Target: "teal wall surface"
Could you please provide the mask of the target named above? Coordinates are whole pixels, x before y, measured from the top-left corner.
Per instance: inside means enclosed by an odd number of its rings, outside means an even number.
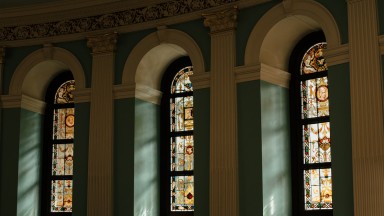
[[[260,85],[261,103],[261,119],[262,141],[262,155],[263,197],[263,216],[291,216],[291,182],[290,133],[289,110],[289,90],[263,81],[262,80]]]
[[[159,153],[160,144],[159,123],[159,106],[136,98],[135,103],[134,134],[134,210],[133,215],[136,216],[155,215],[159,215],[159,203],[160,197],[159,190],[160,192]]]
[[[196,42],[200,49],[204,58],[205,70],[208,71],[210,70],[211,54],[211,48],[210,50],[211,42],[211,38],[209,32],[209,28],[204,26],[203,21],[203,19],[198,19],[200,20],[196,20],[179,24],[169,26],[172,28],[185,32]]]
[[[13,74],[17,67],[21,62],[21,61],[34,51],[38,49],[42,48],[42,46],[29,46],[27,47],[7,48],[6,49],[4,64],[3,82],[2,85],[2,94],[8,94],[9,90],[10,81],[11,81]]]
[[[205,216],[209,215],[209,191],[210,159],[209,161],[210,155],[210,91],[208,88],[202,89],[194,90],[194,143],[195,150],[194,159],[195,165],[194,163],[195,191],[195,216]]]
[[[115,68],[115,73],[114,84],[120,84],[122,83],[122,79],[124,67],[129,55],[137,44],[145,37],[154,32],[155,32],[155,29],[149,29],[147,30],[127,33],[125,34],[119,35],[117,43],[117,47],[115,63],[116,69]]]
[[[20,116],[20,135],[19,148],[18,171],[17,216],[36,216],[40,215],[40,204],[41,170],[42,164],[41,160],[42,144],[42,136],[43,116],[40,114],[32,112],[27,110],[21,109]]]
[[[90,119],[89,115],[90,111],[90,103],[77,103],[75,105],[75,109],[76,123],[75,128],[74,151],[74,163],[73,186],[73,216],[82,216],[87,215],[87,201],[88,161],[88,155],[89,133],[89,125]]]
[[[348,43],[348,14],[347,1],[336,0],[315,0],[320,3],[328,9],[334,18],[338,26],[340,34],[342,44]]]
[[[72,53],[79,61],[84,71],[84,74],[86,83],[86,87],[90,88],[91,84],[92,72],[92,57],[91,52],[92,52],[90,48],[88,48],[86,40],[77,40],[79,41],[74,41],[66,42],[55,44],[53,45],[64,49],[65,49]]]
[[[239,170],[239,200],[240,216],[263,215],[263,179],[261,174],[262,172],[262,143],[261,112],[260,81],[248,81],[250,82],[239,83],[237,86],[238,108],[237,106],[238,118],[238,161]]]
[[[250,35],[253,29],[256,25],[260,18],[269,10],[274,6],[281,2],[281,0],[273,0],[266,3],[261,4],[257,6],[243,9],[239,11],[238,15],[238,19],[236,39],[236,46],[237,48],[236,53],[237,59],[236,66],[244,65],[244,58],[246,46]],[[255,55],[259,55],[259,53],[255,53]]]
[[[331,66],[328,71],[329,83],[330,116],[332,145],[331,149],[332,153],[333,197],[334,209],[334,216],[354,215],[353,200],[353,186],[352,163],[352,151],[351,128],[350,89],[349,68],[349,64],[340,64],[342,65]]]
[[[20,108],[12,108],[8,109],[2,109],[2,118],[3,122],[1,123],[2,127],[1,148],[2,148],[1,163],[1,178],[2,178],[0,194],[0,215],[17,215],[17,197],[18,193],[17,189],[18,185],[18,174],[19,146],[20,124]]]
[[[383,11],[384,5],[384,0],[377,0],[377,4],[379,23],[379,29],[380,27],[379,31],[380,35],[384,35],[384,15]]]
[[[115,125],[114,123],[115,131],[115,136],[114,140],[115,144],[114,149],[114,216],[133,216],[134,210],[134,183],[135,156],[134,153],[135,147],[134,143],[135,121],[135,99],[133,98],[127,99],[115,100]]]

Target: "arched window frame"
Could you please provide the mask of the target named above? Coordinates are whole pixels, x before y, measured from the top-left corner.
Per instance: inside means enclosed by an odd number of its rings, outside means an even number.
[[[172,158],[172,154],[174,154],[171,149],[171,142],[175,140],[173,138],[180,136],[192,136],[193,141],[193,130],[183,131],[172,131],[171,101],[178,97],[193,97],[193,91],[178,93],[172,90],[173,83],[178,73],[183,70],[193,73],[191,61],[190,61],[189,57],[181,57],[170,64],[163,76],[161,86],[163,94],[161,102],[161,108],[160,131],[161,133],[160,156],[161,185],[160,190],[160,207],[161,215],[180,216],[190,216],[194,215],[194,204],[193,209],[187,210],[172,210],[171,203],[172,196],[171,187],[172,187],[171,178],[179,176],[192,176],[194,180],[194,170],[174,171],[171,170]],[[191,182],[194,189],[194,181]],[[193,201],[194,199],[194,191],[193,194]],[[191,149],[194,153],[194,149]],[[194,156],[193,152],[192,158]],[[193,106],[192,111],[193,113]]]
[[[290,101],[291,103],[291,143],[292,149],[291,153],[292,163],[292,192],[293,215],[306,216],[333,216],[333,200],[330,206],[313,209],[307,202],[306,196],[310,195],[312,187],[311,183],[306,181],[312,178],[312,175],[305,175],[315,170],[322,170],[329,169],[331,174],[327,175],[328,171],[324,172],[327,176],[324,180],[331,183],[330,197],[332,201],[333,193],[332,176],[332,153],[330,153],[330,161],[320,162],[312,162],[308,157],[308,147],[306,150],[304,142],[308,142],[308,133],[309,125],[314,125],[318,124],[318,131],[320,131],[320,124],[327,125],[328,130],[328,134],[322,136],[329,138],[328,146],[332,146],[331,141],[332,132],[329,128],[332,128],[330,120],[331,113],[331,109],[329,105],[328,84],[328,70],[325,66],[324,71],[305,74],[301,72],[304,61],[304,57],[311,47],[322,42],[326,49],[326,41],[323,32],[314,32],[304,37],[296,46],[293,51],[291,56],[289,69],[291,73]],[[302,84],[309,80],[317,79],[322,81],[321,77],[326,77],[327,83],[327,91],[328,115],[313,117],[304,117],[302,108],[303,104],[303,88]],[[316,85],[316,96],[321,87],[322,84]],[[319,101],[318,95],[315,101]],[[319,177],[319,182],[323,181]],[[320,144],[320,135],[318,141]]]
[[[42,199],[41,203],[42,207],[41,214],[48,216],[67,216],[72,215],[73,187],[73,164],[71,170],[66,173],[64,169],[64,175],[54,175],[53,161],[54,153],[54,147],[58,148],[58,145],[66,145],[66,150],[63,161],[72,159],[73,163],[74,153],[74,136],[62,139],[57,139],[54,135],[54,120],[55,122],[54,112],[60,109],[68,109],[69,113],[64,120],[68,120],[67,126],[72,125],[71,129],[74,134],[74,122],[69,122],[70,119],[74,120],[75,109],[74,107],[73,98],[68,102],[56,102],[56,98],[55,98],[59,88],[65,83],[74,80],[72,73],[68,71],[60,74],[52,80],[47,89],[45,101],[46,101],[44,132],[43,159],[43,170],[42,174],[43,178],[42,193]],[[71,197],[70,208],[52,210],[53,198],[52,193],[53,181],[60,181],[62,179],[65,183],[62,189],[67,191],[64,193],[71,192]],[[68,186],[66,183],[71,183],[70,188]],[[72,148],[72,155],[70,152],[69,148]],[[63,202],[65,198],[63,195]]]

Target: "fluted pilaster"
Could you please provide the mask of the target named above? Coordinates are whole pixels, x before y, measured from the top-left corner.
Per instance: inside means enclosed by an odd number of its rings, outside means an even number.
[[[348,5],[350,60],[351,103],[352,119],[353,180],[354,184],[354,207],[356,216],[371,216],[384,215],[384,207],[382,204],[382,196],[384,193],[384,186],[383,182],[384,176],[384,148],[383,107],[383,99],[381,82],[380,53],[378,38],[377,8],[376,0],[349,0]]]
[[[210,140],[210,216],[235,216],[239,214],[238,203],[238,163],[237,132],[237,106],[235,70],[235,48],[235,33],[237,14],[237,8],[230,8],[230,9],[210,14],[204,14],[205,19],[204,24],[210,28],[211,32],[211,63],[211,76],[210,80],[211,102],[210,119],[211,123]]]
[[[88,216],[113,216],[113,115],[113,89],[115,50],[117,34],[107,34],[88,38],[88,45],[92,50],[93,59],[92,62],[92,78],[90,116],[90,125],[88,165],[88,203],[87,210]]]
[[[3,78],[4,63],[5,53],[5,49],[4,47],[0,47],[0,95],[2,94]]]

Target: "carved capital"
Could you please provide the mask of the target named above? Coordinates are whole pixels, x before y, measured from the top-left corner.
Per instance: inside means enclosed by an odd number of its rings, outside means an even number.
[[[116,49],[117,35],[118,37],[117,33],[110,33],[106,34],[89,37],[88,39],[88,43],[87,44],[92,50],[92,54],[98,54],[113,53]]]
[[[3,64],[4,63],[5,53],[5,48],[4,47],[0,47],[0,64]]]
[[[210,32],[213,33],[221,32],[236,29],[237,23],[237,19],[238,9],[236,5],[232,8],[221,11],[216,12],[207,14],[203,14],[204,20],[204,24],[205,26],[210,28]]]

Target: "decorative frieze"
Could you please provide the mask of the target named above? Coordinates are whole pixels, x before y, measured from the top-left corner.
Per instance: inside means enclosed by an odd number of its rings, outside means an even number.
[[[145,7],[128,9],[112,13],[73,19],[67,19],[59,21],[55,21],[21,26],[9,26],[0,28],[0,41],[8,41],[32,39],[58,36],[72,34],[97,31],[125,26],[147,22],[181,15],[195,12],[211,8],[238,1],[239,0],[192,0],[172,0],[157,4]]]
[[[92,54],[96,54],[111,53],[115,51],[116,49],[117,35],[118,37],[117,33],[108,33],[110,34],[99,35],[91,37],[88,38],[88,42],[87,43],[88,47],[92,48]]]
[[[210,28],[211,33],[221,32],[224,31],[236,29],[237,23],[237,18],[238,10],[237,6],[233,6],[235,7],[229,9],[217,12],[205,14],[203,14],[204,20],[204,24],[205,26]]]

